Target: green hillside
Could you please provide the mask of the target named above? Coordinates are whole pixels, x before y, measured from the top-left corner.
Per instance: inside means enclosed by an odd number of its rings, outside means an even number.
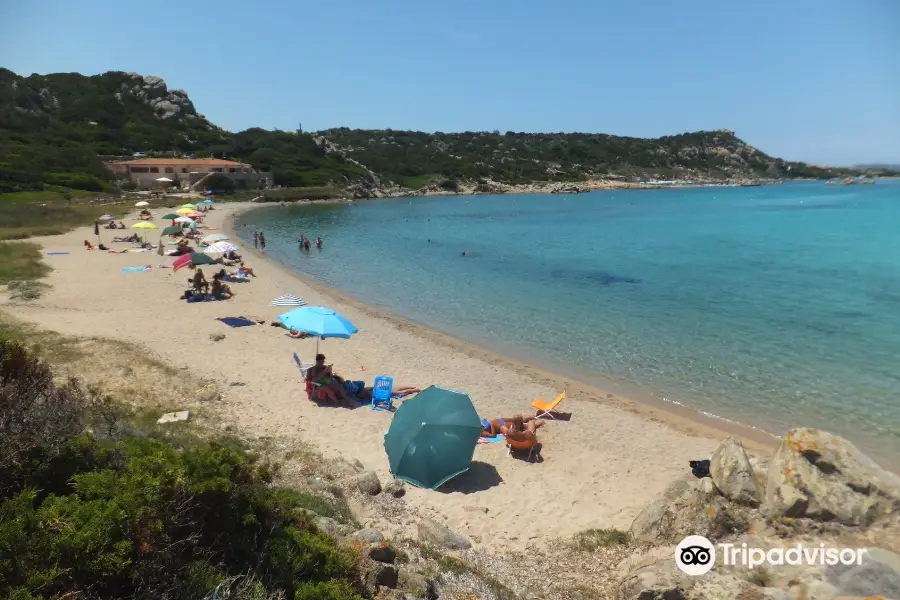
[[[37,190],[52,186],[98,191],[115,188],[103,160],[143,152],[149,155],[214,156],[249,162],[256,168],[273,172],[276,185],[292,187],[334,185],[378,180],[416,188],[434,179],[491,180],[507,183],[535,181],[572,181],[609,177],[650,179],[834,177],[854,173],[850,169],[828,169],[776,159],[746,144],[730,131],[705,131],[648,139],[584,133],[530,133],[504,132],[427,133],[406,131],[333,129],[307,135],[254,128],[234,134],[217,127],[198,112],[184,90],[169,90],[162,78],[112,71],[94,76],[66,73],[23,77],[0,68],[0,193]]]

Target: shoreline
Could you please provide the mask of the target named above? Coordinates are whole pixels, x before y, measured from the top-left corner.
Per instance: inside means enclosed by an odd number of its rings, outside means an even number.
[[[692,477],[688,461],[708,458],[724,436],[737,434],[753,454],[769,455],[776,439],[705,417],[690,409],[654,405],[543,367],[503,355],[370,306],[299,273],[241,244],[258,277],[249,283],[231,284],[237,295],[229,301],[188,304],[181,299],[187,273],[171,271],[171,261],[150,253],[111,254],[85,251],[82,242],[94,234],[90,226],[63,235],[33,238],[47,252],[64,252],[44,259],[54,269],[45,281],[50,286],[40,299],[18,304],[0,293],[0,309],[31,325],[78,339],[115,339],[172,366],[171,378],[182,372],[215,384],[221,396],[210,403],[190,395],[170,398],[161,412],[190,409],[215,430],[272,443],[287,453],[309,449],[326,460],[359,461],[387,482],[391,477],[382,441],[392,416],[363,405],[356,410],[309,402],[292,353],[310,361],[318,346],[315,339],[290,339],[282,330],[267,326],[229,328],[217,319],[232,315],[272,320],[285,310],[269,306],[272,299],[284,294],[298,295],[310,305],[329,305],[356,324],[360,332],[349,339],[321,341],[321,350],[345,378],[370,383],[377,374],[393,376],[395,385],[440,386],[467,392],[482,417],[494,418],[532,412],[532,398],[551,399],[565,389],[567,395],[556,420],[547,420],[539,433],[541,460],[530,462],[508,456],[503,443],[477,445],[470,469],[437,491],[408,487],[403,502],[416,517],[434,519],[486,548],[499,543],[511,549],[524,548],[596,528],[628,529],[636,515],[677,479]],[[392,537],[415,537],[415,519],[394,520],[361,507],[360,521]],[[227,233],[241,212],[277,203],[220,203],[205,221],[208,228]],[[497,519],[529,523],[528,532],[497,530]],[[104,373],[102,357],[98,357],[99,382],[118,381],[116,373]],[[566,520],[546,519],[549,509],[566,507]],[[140,272],[128,269],[141,264],[153,267]]]
[[[577,182],[562,182],[542,181],[519,184],[512,184],[490,181],[480,185],[469,182],[460,183],[458,190],[448,190],[432,185],[417,189],[408,188],[396,185],[385,186],[378,184],[350,184],[343,191],[351,194],[328,199],[278,199],[266,200],[265,195],[257,197],[264,199],[256,203],[262,204],[289,203],[342,203],[365,200],[425,197],[472,196],[491,195],[565,195],[587,193],[598,191],[625,191],[738,187],[753,187],[781,185],[787,181],[818,181],[805,179],[789,180],[766,180],[756,181],[744,179],[729,180],[689,181],[669,183],[651,182],[632,182],[604,179],[596,179]]]
[[[259,260],[342,304],[348,304],[371,317],[383,320],[428,341],[482,360],[527,370],[531,376],[561,389],[600,399],[647,418],[661,421],[689,435],[713,436],[720,439],[728,435],[741,438],[749,450],[764,454],[772,454],[782,440],[779,436],[747,424],[704,412],[677,402],[658,399],[647,393],[638,398],[633,390],[622,392],[623,385],[610,382],[596,382],[586,373],[577,373],[582,369],[560,370],[561,365],[555,365],[551,368],[534,366],[531,361],[508,355],[454,335],[437,327],[398,315],[390,310],[370,305],[353,296],[319,281],[304,273],[292,270],[282,263],[249,246],[236,232],[235,222],[249,211],[278,205],[278,203],[251,203],[232,209],[221,229],[232,238],[241,240],[243,249]],[[344,203],[344,200],[332,201],[310,201],[309,204]]]

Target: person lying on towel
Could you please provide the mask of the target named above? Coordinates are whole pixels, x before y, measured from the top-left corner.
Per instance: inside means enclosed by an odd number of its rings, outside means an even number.
[[[391,398],[398,398],[420,392],[422,390],[416,386],[395,385],[392,389],[391,394]],[[364,401],[371,401],[373,394],[373,388],[364,386],[358,389],[354,392],[357,399]]]

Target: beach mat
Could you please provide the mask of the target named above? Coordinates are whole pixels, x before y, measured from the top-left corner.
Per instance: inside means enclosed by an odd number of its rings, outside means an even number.
[[[148,266],[133,266],[131,267],[123,267],[122,270],[123,273],[137,272],[146,271],[152,268]]]
[[[67,251],[61,251],[59,252],[47,252],[46,255],[49,256],[65,255],[69,255],[71,253]]]
[[[230,317],[216,318],[220,321],[231,327],[239,327],[255,325],[257,324],[255,322],[242,316],[240,317]]]
[[[192,296],[185,301],[188,303],[217,302],[222,301],[226,301],[226,299],[222,297],[214,297],[208,294],[199,294]]]
[[[483,437],[479,438],[478,443],[480,444],[495,443],[505,441],[505,437],[501,434],[497,434],[496,436],[492,437]]]

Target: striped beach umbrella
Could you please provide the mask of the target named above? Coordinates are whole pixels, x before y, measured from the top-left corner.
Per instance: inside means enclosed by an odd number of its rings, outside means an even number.
[[[271,301],[270,305],[273,306],[283,307],[290,306],[302,306],[306,305],[306,302],[300,298],[296,296],[290,295],[283,295]]]
[[[204,249],[204,252],[208,254],[219,253],[223,253],[235,251],[240,250],[237,246],[227,241],[219,241],[211,245]]]

